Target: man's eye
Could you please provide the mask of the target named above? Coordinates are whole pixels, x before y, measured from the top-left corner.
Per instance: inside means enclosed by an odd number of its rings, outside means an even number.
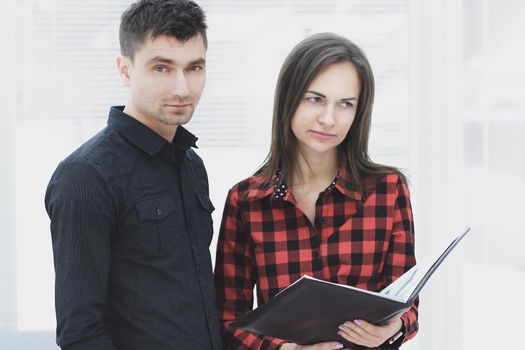
[[[169,70],[164,66],[155,66],[154,69],[155,71],[163,73],[163,72],[167,72]]]
[[[196,65],[195,66],[191,66],[190,65],[189,70],[195,72],[200,71],[204,68],[202,66]]]

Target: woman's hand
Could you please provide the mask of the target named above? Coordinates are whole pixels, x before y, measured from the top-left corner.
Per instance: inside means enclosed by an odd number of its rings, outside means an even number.
[[[339,330],[338,334],[347,340],[355,344],[373,348],[378,347],[393,336],[403,327],[403,323],[401,319],[401,315],[410,309],[405,309],[405,310],[382,326],[378,326],[362,320],[348,321],[339,326]]]
[[[327,350],[342,349],[343,345],[337,342],[322,342],[324,343],[319,343],[311,345],[300,345],[293,343],[286,343],[282,345],[281,344],[280,350]]]

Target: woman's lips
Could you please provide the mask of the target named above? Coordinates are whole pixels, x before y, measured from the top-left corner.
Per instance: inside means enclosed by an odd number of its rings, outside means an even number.
[[[326,140],[334,138],[336,135],[331,133],[319,131],[311,130],[309,130],[313,137],[324,140]]]

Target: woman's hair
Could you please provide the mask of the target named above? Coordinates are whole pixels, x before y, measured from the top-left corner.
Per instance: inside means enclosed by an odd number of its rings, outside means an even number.
[[[281,172],[280,181],[284,181],[289,185],[296,162],[297,152],[297,141],[291,127],[291,121],[308,87],[318,74],[332,64],[348,61],[355,67],[358,73],[360,85],[360,91],[355,118],[347,135],[338,148],[339,160],[343,161],[352,179],[351,187],[366,197],[366,181],[376,180],[388,173],[397,173],[402,176],[398,169],[374,163],[368,156],[368,144],[374,95],[374,78],[369,62],[361,49],[346,38],[332,33],[320,33],[309,37],[297,44],[286,58],[281,68],[275,89],[271,145],[269,153],[258,173],[264,175],[268,182],[279,168]]]

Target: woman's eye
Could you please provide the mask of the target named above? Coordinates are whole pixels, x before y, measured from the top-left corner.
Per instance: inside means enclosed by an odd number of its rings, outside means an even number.
[[[353,107],[353,104],[352,103],[347,101],[344,101],[340,103],[340,106],[344,108],[349,108]]]
[[[315,97],[313,96],[311,97],[306,97],[306,100],[312,103],[317,103],[321,102],[321,99],[319,97]]]

